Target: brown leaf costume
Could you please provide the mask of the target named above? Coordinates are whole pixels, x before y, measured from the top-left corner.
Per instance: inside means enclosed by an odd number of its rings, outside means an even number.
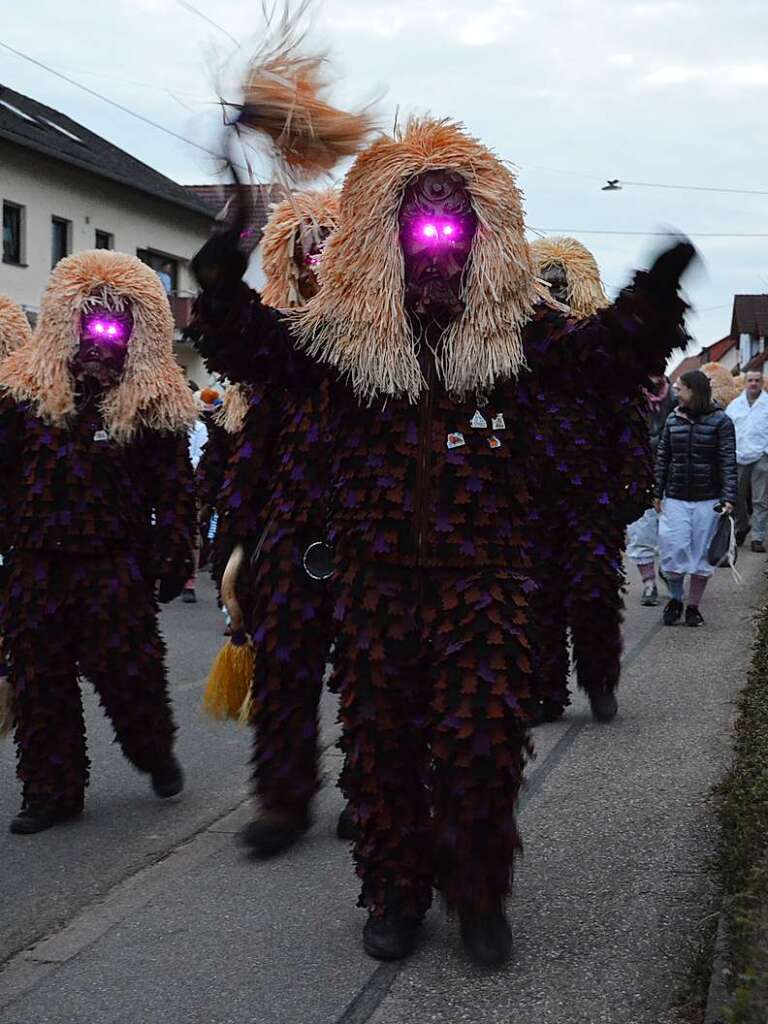
[[[538,531],[536,568],[539,588],[533,601],[539,689],[545,718],[556,718],[568,703],[569,660],[566,631],[570,628],[579,685],[592,694],[615,690],[620,675],[624,526],[648,506],[653,471],[647,425],[639,407],[641,399],[615,389],[613,380],[575,372],[565,352],[560,364],[522,383],[529,393],[535,423],[537,490],[542,496],[535,521]],[[584,321],[609,305],[594,256],[578,240],[564,236],[539,239],[530,246],[538,274],[556,266],[566,272],[567,302],[572,318]],[[632,512],[621,513],[626,502],[632,503]]]
[[[230,433],[237,431],[217,502],[220,512],[217,563],[239,543],[251,552],[261,540],[258,558],[241,572],[238,592],[246,612],[246,627],[254,645],[255,660],[249,718],[253,729],[253,786],[264,810],[305,816],[318,785],[317,713],[331,638],[331,607],[328,584],[310,579],[301,562],[307,546],[325,537],[326,458],[321,447],[319,424],[327,416],[325,388],[305,398],[298,407],[293,392],[259,385],[230,389],[220,419]],[[333,231],[339,219],[337,190],[299,192],[276,206],[267,224],[262,241],[262,264],[266,276],[265,301],[284,310],[302,305],[295,252],[302,224]]]
[[[186,435],[195,416],[194,403],[172,352],[173,323],[167,299],[156,275],[136,258],[100,249],[62,259],[51,275],[32,340],[9,356],[0,367],[0,453],[4,483],[0,505],[0,546],[10,567],[1,618],[15,703],[18,767],[26,808],[60,814],[81,808],[89,772],[78,678],[83,675],[94,684],[126,756],[143,772],[152,772],[169,757],[175,732],[167,692],[163,642],[158,631],[155,581],[183,581],[190,569],[194,498]],[[132,311],[133,327],[122,379],[112,388],[85,398],[69,367],[79,345],[81,313],[95,305]]]
[[[318,453],[329,459],[330,531],[338,562],[334,585],[334,687],[340,695],[345,761],[343,785],[357,816],[360,834],[354,848],[364,904],[380,916],[394,899],[414,918],[423,914],[437,885],[449,906],[481,910],[499,906],[510,887],[513,857],[520,844],[514,809],[522,780],[533,686],[529,614],[533,549],[531,471],[537,449],[527,395],[521,395],[515,376],[568,362],[574,372],[611,374],[618,386],[631,390],[666,353],[667,322],[678,323],[683,308],[674,295],[658,299],[642,273],[614,305],[581,326],[542,302],[523,232],[521,196],[510,170],[453,122],[423,120],[376,142],[358,157],[341,190],[340,223],[324,252],[320,291],[304,308],[286,315],[268,307],[244,285],[224,301],[206,290],[198,303],[197,343],[211,366],[240,381],[272,383],[304,396],[328,388],[328,420],[317,419]],[[439,336],[418,339],[405,309],[398,214],[406,187],[414,177],[434,167],[462,175],[478,221],[463,282],[464,312]],[[291,460],[280,465],[280,479],[289,484]]]

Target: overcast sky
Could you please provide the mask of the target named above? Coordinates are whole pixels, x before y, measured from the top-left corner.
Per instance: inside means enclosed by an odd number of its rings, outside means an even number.
[[[572,232],[595,252],[609,288],[621,286],[632,267],[643,264],[655,241],[644,234],[674,226],[692,234],[704,257],[706,269],[689,287],[696,310],[689,327],[702,345],[728,334],[733,292],[768,292],[768,238],[696,238],[697,233],[768,234],[768,197],[626,186],[621,192],[602,193],[603,179],[768,191],[768,148],[764,140],[768,91],[768,16],[765,0],[537,0],[408,0],[403,3],[371,0],[317,0],[316,37],[330,46],[340,78],[336,95],[343,100],[362,100],[384,88],[383,121],[390,125],[395,110],[455,117],[518,168],[530,226]],[[198,143],[215,149],[220,122],[213,69],[232,53],[225,91],[235,99],[237,61],[252,48],[261,28],[258,0],[193,0],[195,6],[242,43],[239,52],[225,35],[174,0],[0,0],[2,41]],[[173,178],[188,184],[215,180],[213,162],[200,151],[122,113],[15,56],[0,50],[0,82],[62,111]]]

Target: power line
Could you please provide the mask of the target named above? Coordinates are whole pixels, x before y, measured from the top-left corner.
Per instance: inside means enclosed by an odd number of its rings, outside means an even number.
[[[623,179],[619,179],[620,184],[637,187],[668,189],[673,190],[681,190],[744,195],[768,196],[768,190],[760,190],[716,187],[689,185],[627,181]]]
[[[540,228],[527,226],[529,230],[539,234],[590,235],[663,237],[679,237],[681,232],[675,231],[611,230],[586,229]],[[768,237],[768,233],[731,233],[709,232],[686,232],[685,235],[692,238],[726,238],[763,239]]]
[[[140,114],[60,72],[54,68],[0,41],[0,47],[12,53],[18,57],[50,73],[56,77],[121,111],[157,129],[178,140],[219,159],[221,155],[194,141]]]

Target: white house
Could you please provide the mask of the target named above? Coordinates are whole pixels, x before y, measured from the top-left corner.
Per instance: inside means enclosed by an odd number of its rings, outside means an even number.
[[[3,217],[3,249],[0,267],[0,290],[22,305],[33,323],[51,268],[66,254],[93,248],[107,248],[137,255],[156,270],[168,274],[169,298],[177,325],[176,355],[191,379],[202,386],[209,378],[193,348],[181,341],[181,332],[188,321],[195,285],[188,268],[188,261],[208,236],[216,212],[204,199],[151,168],[59,112],[0,85],[0,195]]]

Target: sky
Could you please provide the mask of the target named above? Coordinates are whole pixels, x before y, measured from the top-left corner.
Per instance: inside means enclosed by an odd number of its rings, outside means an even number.
[[[768,97],[768,17],[763,0],[537,0],[391,0],[315,0],[310,45],[329,48],[335,79],[333,95],[340,103],[360,103],[376,96],[383,126],[414,113],[456,118],[515,167],[525,195],[527,225],[540,231],[574,234],[595,253],[610,294],[623,285],[635,267],[646,266],[663,240],[652,234],[673,229],[689,233],[700,251],[703,265],[686,283],[693,310],[688,326],[698,345],[708,345],[729,333],[733,293],[768,292],[768,146],[764,138]],[[203,147],[219,152],[222,118],[217,96],[237,100],[239,73],[265,32],[259,0],[192,0],[196,14],[181,0],[25,0],[0,0],[0,40]],[[203,151],[139,121],[0,48],[0,82],[59,110],[183,184],[216,181],[216,161]],[[620,192],[601,191],[606,178],[663,185],[698,186],[701,191],[625,184]]]

